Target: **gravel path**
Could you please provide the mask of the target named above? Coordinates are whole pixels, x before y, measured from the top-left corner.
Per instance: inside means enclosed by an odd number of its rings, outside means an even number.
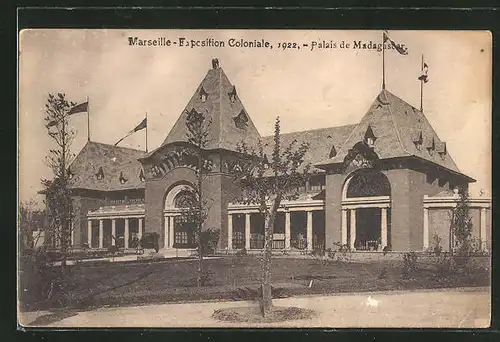
[[[346,294],[331,296],[319,296],[299,297],[273,300],[276,306],[296,306],[315,310],[318,314],[316,318],[309,320],[300,320],[269,324],[230,324],[216,321],[211,316],[214,311],[221,308],[257,305],[251,302],[220,302],[152,305],[135,307],[109,308],[101,308],[93,311],[77,312],[44,313],[39,315],[32,313],[21,314],[21,322],[28,326],[73,327],[302,327],[341,328],[381,327],[458,328],[484,328],[490,325],[491,299],[490,288],[473,288],[400,292],[377,292],[358,294]]]

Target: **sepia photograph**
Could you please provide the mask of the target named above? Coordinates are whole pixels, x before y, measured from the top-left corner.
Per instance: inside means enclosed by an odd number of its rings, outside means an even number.
[[[486,328],[491,324],[492,37],[490,31],[360,30],[249,30],[23,29],[18,36],[18,178],[17,315],[19,328],[277,328]]]

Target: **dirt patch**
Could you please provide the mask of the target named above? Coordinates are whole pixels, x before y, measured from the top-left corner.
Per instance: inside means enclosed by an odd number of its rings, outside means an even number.
[[[316,312],[312,310],[295,307],[273,307],[270,313],[263,317],[259,306],[252,306],[250,307],[240,307],[221,309],[214,311],[212,317],[217,320],[226,322],[239,323],[267,323],[282,322],[286,321],[310,319],[316,316]]]

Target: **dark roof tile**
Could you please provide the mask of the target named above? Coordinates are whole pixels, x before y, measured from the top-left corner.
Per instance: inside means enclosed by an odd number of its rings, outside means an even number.
[[[140,178],[142,167],[138,159],[144,156],[145,152],[143,151],[95,142],[87,142],[75,159],[69,168],[73,174],[70,183],[72,188],[77,188],[104,191],[124,190],[140,188],[144,188],[144,184]],[[101,180],[96,175],[101,168],[104,176]]]
[[[186,113],[194,109],[200,113],[205,113],[211,118],[212,122],[210,128],[210,140],[206,149],[219,149],[236,150],[237,144],[242,141],[246,142],[249,146],[253,146],[260,137],[259,133],[236,93],[235,88],[230,82],[222,68],[218,67],[209,70],[199,86],[160,147],[170,143],[186,141]],[[202,102],[199,92],[204,91],[208,95],[206,101]],[[232,93],[236,96],[231,100]]]
[[[374,150],[381,159],[410,156],[421,158],[455,172],[461,173],[449,154],[441,156],[436,153],[430,154],[427,150],[418,148],[415,143],[418,139],[417,134],[422,133],[424,146],[432,146],[432,141],[434,141],[435,146],[441,143],[436,133],[423,113],[393,94],[386,90],[382,90],[358,125],[356,126],[335,157],[326,159],[316,165],[321,166],[338,163],[342,163],[349,150],[357,143],[362,140],[369,125],[377,138],[374,146]]]

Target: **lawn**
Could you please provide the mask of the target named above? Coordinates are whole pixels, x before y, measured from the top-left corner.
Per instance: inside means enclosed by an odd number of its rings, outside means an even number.
[[[80,264],[68,267],[66,278],[65,295],[54,292],[53,300],[35,303],[29,300],[29,282],[21,277],[21,304],[24,310],[46,309],[59,306],[85,308],[106,305],[113,306],[186,301],[255,299],[260,281],[260,258],[256,256],[234,256],[205,260],[205,268],[210,273],[208,285],[201,287],[196,287],[196,273],[197,265],[195,260],[167,260],[143,262],[106,263],[91,265]],[[409,278],[402,278],[402,263],[398,261],[381,261],[366,263],[351,263],[329,260],[320,260],[312,258],[283,258],[275,257],[273,261],[273,274],[274,296],[279,297],[313,294],[328,294],[385,290],[407,290],[425,288],[471,286],[489,286],[489,270],[479,267],[468,273],[444,279],[435,277],[435,266],[421,262]]]

